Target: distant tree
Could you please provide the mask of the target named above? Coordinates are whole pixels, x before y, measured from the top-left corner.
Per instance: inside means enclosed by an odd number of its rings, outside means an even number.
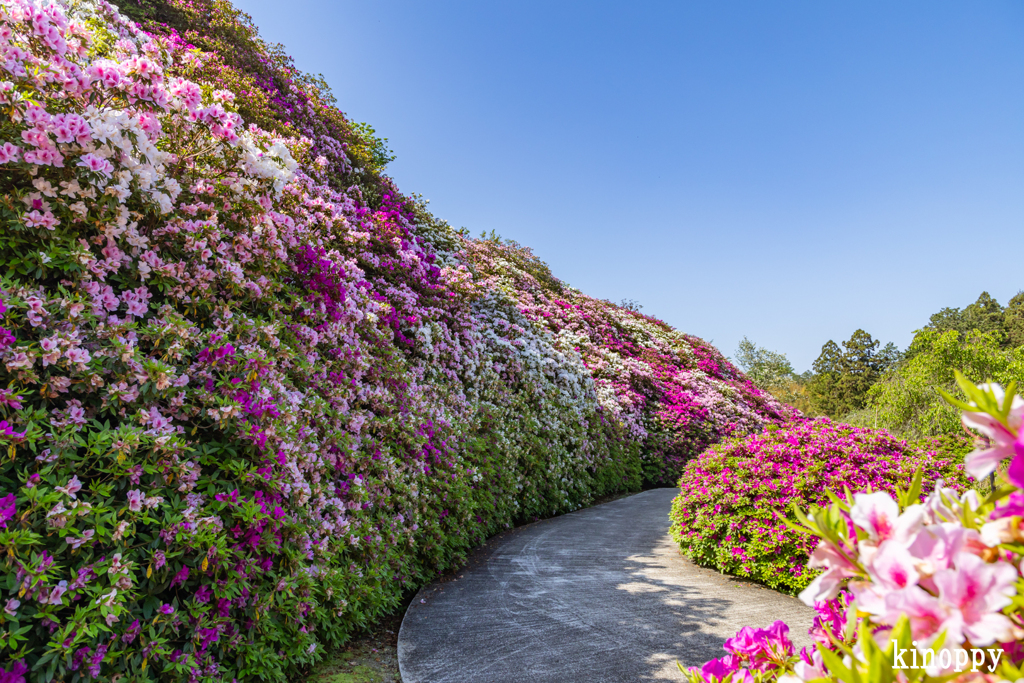
[[[831,416],[835,416],[843,412],[844,405],[841,388],[841,380],[843,369],[843,352],[832,339],[823,345],[821,353],[812,366],[814,375],[808,385],[808,391],[812,405],[816,411]]]
[[[963,309],[946,307],[930,317],[929,324],[924,328],[943,332],[953,330],[964,336],[968,335],[974,331],[985,333],[995,333],[1002,343],[1006,341],[1007,334],[1006,323],[1006,315],[1002,306],[987,291],[983,291],[976,301]]]
[[[781,401],[805,413],[814,413],[806,387],[812,373],[796,374],[785,354],[767,350],[744,337],[740,343],[735,355],[735,362],[758,387],[770,393]]]
[[[876,356],[880,366],[880,371],[883,373],[898,363],[903,359],[904,355],[893,342],[888,342]]]
[[[880,364],[876,356],[876,350],[881,343],[863,330],[857,329],[848,341],[843,342],[842,371],[840,378],[840,392],[846,412],[863,407],[865,397],[868,390],[880,375]]]
[[[995,333],[1005,337],[1004,320],[1004,309],[998,302],[985,291],[983,291],[976,302],[966,307],[963,312],[967,324],[971,331],[977,330],[984,333]]]
[[[643,307],[640,303],[635,300],[631,299],[622,299],[618,304],[619,307],[629,311],[638,312],[642,311]]]
[[[992,380],[1006,385],[1011,381],[1024,382],[1024,348],[1004,349],[998,332],[973,332],[965,336],[955,330],[942,331],[925,328],[916,335],[908,352],[908,359],[891,369],[870,390],[868,400],[878,425],[906,438],[914,438],[963,434],[958,410],[946,403],[934,389],[941,388],[954,395],[961,396],[954,380],[954,370],[962,371],[972,382]]]
[[[831,340],[825,344],[813,367],[815,373],[808,386],[812,404],[818,411],[833,417],[839,417],[864,407],[868,390],[887,370],[903,357],[893,343],[889,343],[879,351],[880,342],[863,330],[857,329],[850,339],[842,343],[842,349]]]
[[[935,330],[941,332],[952,330],[958,332],[967,332],[967,324],[961,309],[957,308],[944,307],[938,312],[930,316],[929,323],[925,328]]]
[[[1024,291],[1020,291],[1011,299],[1004,311],[1003,327],[1006,334],[1006,345],[1010,348],[1019,348],[1024,346]]]
[[[736,363],[754,383],[761,388],[768,390],[784,386],[790,382],[795,373],[785,354],[771,351],[757,345],[745,336],[739,344],[736,354]]]

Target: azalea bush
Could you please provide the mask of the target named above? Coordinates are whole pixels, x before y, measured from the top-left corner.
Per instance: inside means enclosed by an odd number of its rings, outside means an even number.
[[[711,444],[729,436],[757,432],[767,425],[780,424],[800,414],[753,384],[715,348],[695,337],[678,332],[658,319],[586,295],[558,280],[528,249],[510,241],[493,238],[465,243],[465,256],[479,274],[482,285],[513,298],[525,317],[549,332],[558,348],[581,356],[594,381],[602,407],[626,428],[631,438],[643,445],[644,481],[657,485],[673,485],[684,465]]]
[[[551,322],[503,283],[519,276],[520,262],[508,262],[505,280],[482,256],[493,249],[457,233],[379,173],[388,158],[381,140],[334,108],[323,82],[302,75],[225,2],[182,2],[172,7],[180,29],[153,20],[144,31],[103,0],[9,1],[0,6],[0,264],[0,659],[9,681],[92,680],[295,680],[329,648],[399,606],[402,595],[462,561],[474,544],[515,523],[575,510],[608,493],[637,490],[710,440],[786,418],[788,409],[759,394],[709,346],[661,324],[588,299],[551,280],[578,307]],[[558,320],[580,325],[590,306],[602,322],[577,337]],[[658,425],[671,406],[680,406],[677,433]],[[657,338],[659,361],[641,361],[647,340]],[[674,404],[651,386],[675,387]]]
[[[864,490],[895,492],[899,486],[908,486],[916,469],[923,469],[930,481],[939,478],[962,490],[968,486],[962,462],[938,452],[901,441],[880,430],[856,428],[824,418],[794,421],[780,427],[771,427],[758,434],[732,439],[715,446],[687,465],[679,482],[681,493],[673,502],[671,534],[692,561],[731,574],[751,578],[778,590],[794,593],[804,588],[818,572],[807,567],[807,558],[815,541],[787,525],[796,520],[794,509],[829,503],[829,491]]]
[[[983,499],[973,489],[963,493],[938,485],[921,501],[923,475],[919,473],[908,487],[893,494],[883,491],[847,493],[800,516],[798,525],[817,541],[809,565],[824,570],[799,596],[828,617],[817,620],[811,632],[817,644],[796,656],[781,623],[769,630],[745,629],[726,644],[729,655],[688,671],[691,681],[846,681],[1016,681],[1024,677],[1024,581],[1021,564],[1024,548],[1024,402],[1010,386],[1006,392],[997,384],[974,385],[958,375],[967,402],[945,396],[962,411],[962,424],[986,437],[986,444],[966,457],[966,470],[977,480],[995,474],[998,487]]]

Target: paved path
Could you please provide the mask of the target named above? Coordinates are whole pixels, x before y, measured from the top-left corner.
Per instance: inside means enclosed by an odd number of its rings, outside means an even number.
[[[805,635],[814,613],[794,598],[696,566],[682,557],[668,535],[670,504],[678,489],[657,489],[512,530],[487,542],[453,578],[421,589],[403,619],[397,652],[404,683],[588,683],[684,680],[675,663],[691,666],[722,655],[721,643],[743,625],[766,626],[780,618],[790,624],[797,647],[810,643]]]

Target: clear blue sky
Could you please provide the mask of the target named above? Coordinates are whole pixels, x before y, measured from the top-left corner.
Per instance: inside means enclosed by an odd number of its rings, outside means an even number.
[[[324,74],[346,113],[377,128],[398,156],[388,170],[403,191],[427,196],[434,214],[475,233],[492,230],[534,248],[558,277],[598,298],[639,300],[647,312],[732,354],[742,336],[787,355],[798,370],[808,369],[826,340],[845,341],[857,327],[903,347],[941,306],[966,306],[984,289],[1004,303],[1024,285],[1024,8],[1020,1],[780,2],[658,2],[234,0],[253,17],[266,39],[284,44],[301,69]]]

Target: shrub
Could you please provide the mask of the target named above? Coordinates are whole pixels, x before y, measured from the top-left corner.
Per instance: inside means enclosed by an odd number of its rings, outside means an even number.
[[[819,613],[809,632],[816,644],[795,655],[786,624],[777,621],[770,629],[743,628],[724,645],[730,655],[685,671],[690,683],[722,683],[754,680],[779,683],[890,681],[923,683],[1021,680],[1024,671],[1022,580],[1021,571],[1024,470],[1024,400],[994,384],[973,386],[960,375],[957,380],[968,401],[951,400],[962,412],[963,424],[983,434],[989,441],[966,457],[964,467],[977,480],[994,475],[998,487],[983,500],[971,489],[962,494],[931,482],[932,492],[922,500],[922,476],[894,496],[882,491],[838,494],[828,505],[801,512],[799,526],[816,541],[810,565],[824,570],[799,596]]]
[[[361,201],[358,187],[341,194],[305,171],[323,166],[306,139],[283,138],[241,121],[231,92],[188,79],[202,73],[203,55],[170,36],[146,36],[104,2],[47,6],[14,1],[0,11],[7,81],[0,82],[2,165],[0,323],[0,422],[3,573],[2,658],[26,661],[34,681],[71,678],[291,680],[329,646],[398,605],[400,595],[460,560],[471,546],[514,521],[574,510],[604,492],[639,488],[639,446],[598,405],[593,381],[578,355],[559,351],[502,296],[474,288],[453,253],[432,246],[429,227],[414,226],[414,208],[385,178],[373,209]]]
[[[715,348],[696,337],[679,332],[658,319],[586,295],[556,279],[528,248],[497,238],[465,243],[464,255],[485,285],[514,299],[525,317],[551,334],[558,349],[579,354],[594,379],[601,406],[628,430],[631,438],[643,444],[642,460],[645,484],[673,485],[684,465],[711,444],[729,436],[760,431],[765,425],[778,424],[800,413],[754,385]]]
[[[815,540],[788,528],[783,520],[796,521],[791,508],[828,503],[827,491],[856,490],[894,491],[899,486],[907,486],[915,470],[922,467],[929,481],[942,477],[950,485],[961,488],[966,485],[961,461],[899,441],[884,431],[857,428],[822,418],[793,422],[781,427],[770,427],[760,434],[732,439],[712,447],[686,467],[679,482],[682,491],[674,501],[671,513],[673,537],[692,561],[738,576],[747,577],[792,594],[804,588],[816,574],[805,565]]]
[[[759,394],[707,344],[568,290],[553,323],[541,323],[548,301],[528,310],[503,277],[470,256],[479,243],[461,237],[377,173],[387,156],[365,128],[350,125],[319,88],[261,42],[226,2],[183,2],[181,12],[207,11],[218,50],[238,43],[251,53],[213,56],[169,29],[146,34],[102,0],[46,4],[9,0],[0,9],[0,106],[0,399],[1,659],[32,680],[294,680],[329,647],[398,606],[401,595],[462,560],[470,547],[515,522],[576,510],[601,494],[640,488],[646,419],[659,412],[657,395],[614,386],[620,380],[646,387],[645,335],[618,331],[659,329],[661,361],[687,407],[684,432],[704,441],[780,418],[787,409]],[[601,323],[574,342],[573,329],[592,315]],[[241,108],[277,132],[244,123]],[[602,353],[611,369],[589,367]]]

